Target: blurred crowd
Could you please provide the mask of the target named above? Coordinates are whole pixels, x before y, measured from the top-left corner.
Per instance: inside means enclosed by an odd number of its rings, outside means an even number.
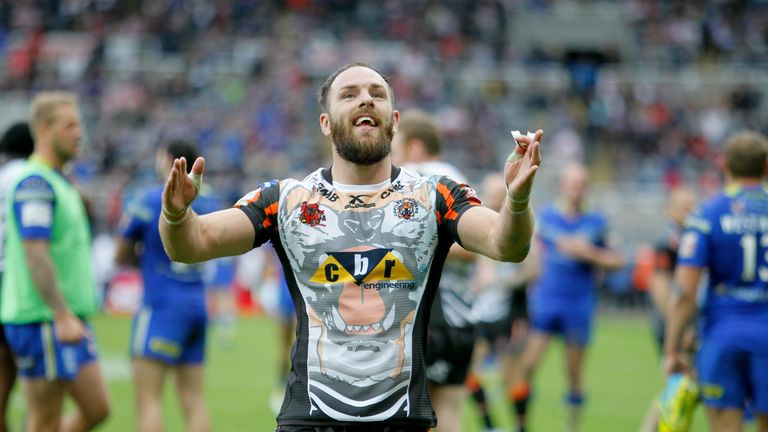
[[[22,98],[37,90],[59,88],[75,89],[82,98],[89,146],[74,168],[76,177],[100,199],[99,227],[110,230],[117,221],[123,192],[153,178],[152,158],[158,142],[177,137],[195,138],[208,161],[209,178],[229,202],[266,179],[301,175],[331,159],[317,124],[319,110],[314,94],[324,76],[349,60],[365,60],[391,76],[398,108],[418,107],[435,114],[446,137],[447,158],[463,168],[475,182],[487,171],[495,169],[509,150],[509,129],[546,129],[548,164],[576,158],[589,164],[596,180],[672,186],[686,181],[710,190],[719,180],[712,166],[726,134],[744,126],[766,131],[768,106],[763,97],[768,79],[768,3],[753,1],[673,1],[623,0],[619,2],[535,0],[438,1],[434,0],[290,0],[284,1],[206,0],[0,0],[0,94]],[[572,50],[564,39],[561,50],[518,44],[513,31],[517,19],[531,20],[584,7],[611,10],[629,35],[629,45]],[[745,79],[719,79],[737,64]],[[700,76],[720,77],[710,83]]]

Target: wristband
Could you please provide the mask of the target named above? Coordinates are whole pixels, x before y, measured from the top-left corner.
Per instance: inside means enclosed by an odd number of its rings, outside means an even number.
[[[184,216],[185,212],[189,209],[190,205],[188,205],[179,211],[173,211],[169,210],[163,206],[162,209],[162,214],[167,217],[172,219],[176,219],[180,217]]]
[[[528,205],[523,209],[522,210],[518,210],[516,211],[512,209],[510,201],[512,200],[507,200],[506,205],[508,211],[513,215],[521,215],[529,211],[530,210],[530,206]]]
[[[183,216],[179,219],[175,219],[177,218],[173,216],[173,220],[167,216],[172,213],[164,208],[163,207],[161,216],[167,224],[174,226],[182,224],[186,219],[189,213],[189,207],[185,207],[179,214],[183,212]]]
[[[508,185],[505,180],[505,188],[506,192],[507,200],[508,201],[514,204],[527,204],[530,200],[530,196],[525,197],[527,198],[521,199],[516,199],[510,195],[509,190],[509,185]]]

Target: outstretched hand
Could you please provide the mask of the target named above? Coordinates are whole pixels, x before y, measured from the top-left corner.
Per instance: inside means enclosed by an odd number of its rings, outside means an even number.
[[[537,130],[533,136],[519,135],[515,137],[516,145],[515,149],[505,163],[504,174],[508,192],[508,198],[514,202],[524,202],[528,200],[532,189],[535,175],[541,162],[540,149],[540,142],[543,134],[543,130]]]
[[[199,193],[202,177],[205,167],[205,158],[199,157],[195,160],[190,174],[187,176],[187,163],[186,158],[182,157],[174,160],[171,170],[162,193],[162,204],[164,216],[171,223],[183,220],[189,207]]]

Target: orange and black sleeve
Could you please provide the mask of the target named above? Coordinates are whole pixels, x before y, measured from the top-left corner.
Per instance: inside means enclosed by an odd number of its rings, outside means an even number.
[[[257,247],[277,236],[277,215],[279,203],[280,185],[278,180],[272,180],[271,182],[265,183],[239,200],[234,207],[241,209],[248,217],[253,225],[255,233],[254,243],[253,248]]]
[[[436,210],[438,223],[441,231],[448,233],[453,240],[460,244],[458,233],[458,221],[465,211],[475,206],[480,206],[482,204],[476,193],[472,188],[465,184],[459,183],[444,175],[438,180],[437,186]]]

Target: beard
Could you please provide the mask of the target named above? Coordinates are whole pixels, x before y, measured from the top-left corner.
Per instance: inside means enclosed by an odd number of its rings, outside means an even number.
[[[65,163],[76,157],[79,149],[79,143],[73,144],[64,139],[58,138],[53,138],[53,148],[54,152],[59,159]]]
[[[360,165],[372,165],[380,161],[390,154],[391,148],[391,142],[394,134],[393,125],[394,122],[392,113],[389,118],[379,120],[379,127],[375,130],[358,137],[354,136],[353,126],[349,122],[345,122],[331,118],[331,136],[337,152],[342,159]]]

